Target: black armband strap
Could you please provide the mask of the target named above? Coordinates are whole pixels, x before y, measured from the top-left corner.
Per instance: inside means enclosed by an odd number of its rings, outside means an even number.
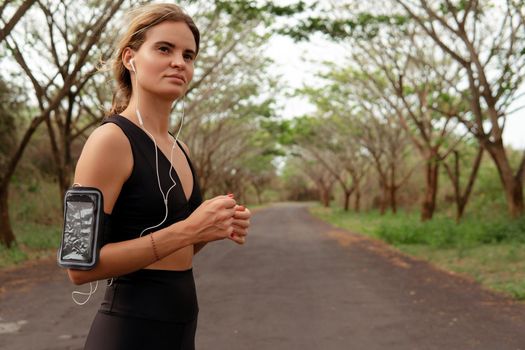
[[[97,264],[101,247],[108,239],[109,229],[106,234],[106,228],[110,227],[110,216],[104,213],[104,205],[102,192],[96,188],[90,187],[75,186],[69,189],[66,193],[64,199],[64,223],[60,247],[57,256],[58,264],[63,267],[86,270],[92,269]]]

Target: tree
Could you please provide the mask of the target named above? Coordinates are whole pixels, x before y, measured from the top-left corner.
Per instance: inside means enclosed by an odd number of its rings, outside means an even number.
[[[103,106],[108,105],[111,94],[110,87],[104,82],[109,80],[108,72],[98,73],[100,62],[107,62],[111,56],[113,48],[112,44],[116,39],[116,24],[114,20],[105,24],[105,29],[97,38],[96,42],[85,59],[86,65],[90,68],[71,88],[57,107],[45,121],[51,146],[59,189],[59,198],[63,198],[67,189],[71,186],[73,173],[74,163],[72,148],[74,141],[100,122],[105,114]],[[84,17],[86,11],[101,11],[100,5],[96,4],[94,7],[76,2],[63,1],[59,3],[52,1],[44,2],[40,0],[39,5],[46,22],[47,30],[41,30],[33,35],[37,37],[42,44],[41,52],[47,52],[45,56],[49,58],[48,69],[57,72],[56,81],[65,81],[70,73],[71,67],[70,61],[74,57],[77,44],[76,38],[81,37],[85,29]],[[114,7],[114,13],[123,9],[119,7]],[[66,16],[68,20],[62,21]]]
[[[200,18],[199,25],[203,28],[202,43],[203,50],[199,53],[194,80],[187,94],[185,105],[185,112],[188,117],[182,132],[182,137],[192,151],[192,158],[199,176],[203,193],[220,193],[224,190],[234,191],[230,186],[235,186],[238,192],[248,184],[246,170],[252,168],[252,160],[257,159],[265,163],[262,167],[266,169],[272,168],[269,158],[264,156],[275,148],[276,141],[268,139],[269,143],[263,146],[257,142],[263,123],[276,115],[273,109],[273,91],[279,87],[267,72],[272,62],[264,56],[265,46],[272,32],[276,17],[289,15],[304,10],[304,4],[279,7],[270,2],[258,3],[250,1],[216,1],[212,3],[203,1],[195,17]]]
[[[354,209],[358,211],[360,206],[360,183],[368,170],[368,158],[363,154],[363,149],[355,136],[355,128],[353,124],[353,114],[352,107],[345,104],[344,98],[340,95],[337,85],[328,85],[321,88],[314,88],[304,87],[295,92],[308,98],[316,107],[315,117],[306,117],[299,119],[296,126],[295,143],[305,150],[330,172],[343,191],[343,207],[345,211],[349,210],[351,195],[356,194]]]
[[[37,47],[41,44],[34,35],[36,29],[33,22],[33,32],[28,31],[10,35],[3,42],[27,78],[25,85],[32,90],[37,103],[35,115],[32,116],[29,124],[23,135],[8,158],[7,164],[0,175],[0,242],[9,247],[15,240],[10,223],[8,201],[9,183],[20,160],[32,136],[40,124],[48,121],[52,113],[58,109],[62,101],[72,89],[77,89],[84,84],[86,79],[90,77],[94,70],[93,66],[86,65],[91,49],[97,42],[106,25],[120,7],[124,0],[120,0],[112,3],[108,3],[103,7],[93,9],[93,16],[84,17],[86,20],[84,30],[80,31],[74,42],[70,43],[72,55],[60,67],[67,74],[61,75],[59,71],[48,71],[46,66],[39,70],[33,65],[28,62],[29,55],[21,48],[20,41],[25,42],[24,48]]]
[[[454,193],[454,198],[456,205],[456,222],[459,222],[463,216],[467,204],[473,189],[484,151],[484,148],[479,145],[474,145],[477,148],[468,178],[467,183],[463,189],[461,185],[461,159],[464,154],[468,152],[464,151],[460,151],[460,146],[453,151],[453,165],[447,162],[443,163],[445,167],[452,184]]]
[[[22,2],[14,13],[9,20],[5,21],[3,16],[5,11],[9,4],[13,2],[12,0],[5,0],[0,6],[0,18],[3,24],[4,24],[3,28],[0,28],[0,43],[8,36],[15,26],[29,9],[37,0],[26,0]]]
[[[469,113],[458,113],[455,117],[460,121],[488,152],[495,164],[505,192],[509,214],[514,218],[524,214],[523,188],[523,175],[525,171],[525,150],[517,169],[512,169],[503,140],[503,134],[506,116],[510,114],[509,106],[517,97],[525,75],[525,41],[523,37],[524,19],[521,3],[512,1],[499,2],[459,1],[442,1],[433,3],[423,0],[412,2],[396,0],[406,12],[439,47],[446,54],[461,66],[467,77],[468,89],[466,96],[471,106]]]

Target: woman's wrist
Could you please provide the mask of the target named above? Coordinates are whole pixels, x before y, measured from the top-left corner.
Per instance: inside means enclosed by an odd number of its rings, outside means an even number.
[[[196,238],[195,231],[191,229],[191,225],[186,218],[186,220],[181,220],[170,226],[170,232],[175,239],[175,237],[181,240],[182,246],[188,246],[193,244],[198,243]]]

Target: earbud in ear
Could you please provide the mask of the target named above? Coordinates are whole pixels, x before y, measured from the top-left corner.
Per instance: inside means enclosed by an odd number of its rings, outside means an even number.
[[[130,59],[130,61],[129,61],[132,68],[132,71],[136,73],[136,69],[134,63],[134,59]]]

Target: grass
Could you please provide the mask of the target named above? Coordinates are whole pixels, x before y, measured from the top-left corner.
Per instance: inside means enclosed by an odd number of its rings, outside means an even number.
[[[16,243],[12,248],[8,249],[0,244],[0,268],[13,266],[21,263],[27,260],[49,257],[55,255],[60,242],[60,227],[54,226],[31,223],[15,223],[13,228],[17,239]]]
[[[58,196],[58,189],[56,184],[36,177],[27,182],[20,182],[15,179],[10,192],[10,214],[12,227],[16,238],[16,244],[9,250],[0,244],[0,268],[13,266],[28,260],[54,256],[60,243],[60,230],[62,211],[60,198]]]
[[[470,276],[489,289],[505,293],[519,300],[525,300],[525,218],[513,221],[503,218],[488,220],[483,220],[474,217],[468,218],[458,225],[451,219],[444,216],[437,216],[429,222],[421,223],[417,213],[400,213],[396,215],[389,213],[382,216],[376,212],[357,213],[344,211],[337,208],[326,208],[317,206],[310,209],[313,215],[334,225],[353,232],[380,239],[394,246],[404,253],[427,260],[443,269]]]

